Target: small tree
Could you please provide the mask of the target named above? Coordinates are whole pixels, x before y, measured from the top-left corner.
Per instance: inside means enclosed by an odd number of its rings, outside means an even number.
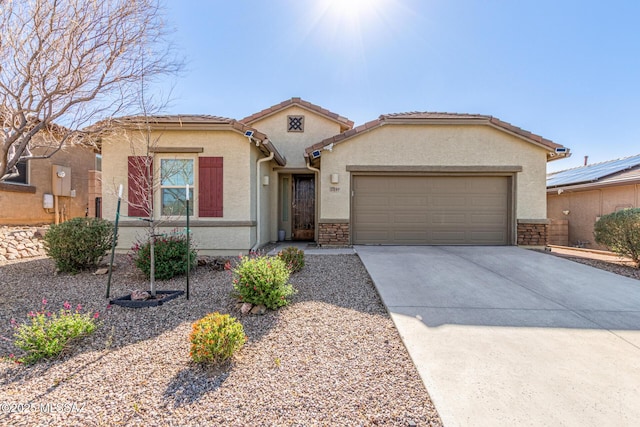
[[[627,256],[635,262],[637,268],[640,267],[640,209],[636,208],[634,209],[625,209],[609,214],[601,216],[595,225],[594,230],[595,241],[622,256]]]
[[[140,80],[179,72],[183,63],[175,57],[168,39],[159,0],[8,0],[0,2],[0,174],[0,181],[16,174],[15,164],[22,158],[49,158],[66,144],[78,141],[91,141],[104,130],[101,125],[86,126],[101,118],[122,114],[138,103]]]

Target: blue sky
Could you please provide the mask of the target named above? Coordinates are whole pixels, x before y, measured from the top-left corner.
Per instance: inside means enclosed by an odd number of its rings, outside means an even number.
[[[591,163],[640,153],[640,26],[640,1],[538,1],[354,0],[180,0],[166,1],[173,42],[184,53],[187,63],[184,74],[172,82],[166,81],[157,89],[164,91],[173,84],[172,101],[165,112],[177,114],[210,114],[240,119],[296,95],[362,124],[385,113],[412,111],[441,111],[492,115],[571,148],[573,157],[549,164],[549,172],[582,165],[587,154]]]

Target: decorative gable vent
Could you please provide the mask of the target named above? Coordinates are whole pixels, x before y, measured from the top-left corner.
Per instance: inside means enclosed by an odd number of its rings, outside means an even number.
[[[304,132],[304,116],[302,115],[290,115],[292,116],[287,116],[288,123],[288,127],[287,128],[288,132]]]

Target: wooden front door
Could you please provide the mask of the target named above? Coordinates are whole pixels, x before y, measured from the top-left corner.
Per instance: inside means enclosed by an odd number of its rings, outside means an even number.
[[[314,240],[315,234],[315,179],[314,175],[293,175],[293,182],[292,213],[292,240]]]

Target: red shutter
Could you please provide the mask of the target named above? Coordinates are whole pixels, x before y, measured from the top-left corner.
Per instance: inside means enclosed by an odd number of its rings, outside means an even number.
[[[150,173],[153,174],[153,160],[144,156],[128,156],[128,216],[133,217],[150,217],[146,200],[149,194],[151,182],[147,178],[147,167]],[[147,159],[149,164],[147,165]]]
[[[223,217],[223,157],[199,157],[199,179],[198,183],[199,199],[198,203],[199,209],[199,217]]]

